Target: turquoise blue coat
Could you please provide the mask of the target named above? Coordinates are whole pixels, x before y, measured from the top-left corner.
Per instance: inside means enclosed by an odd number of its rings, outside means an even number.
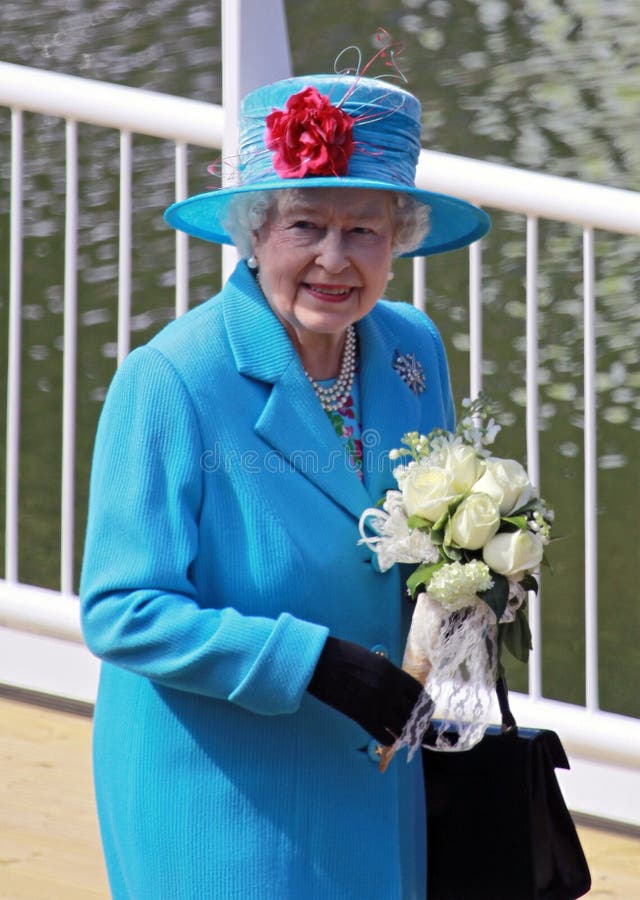
[[[81,595],[85,639],[103,663],[95,716],[94,763],[99,817],[113,897],[117,900],[365,900],[423,900],[425,892],[423,785],[420,763],[399,755],[384,775],[378,772],[374,741],[360,727],[305,692],[328,633],[386,652],[400,664],[410,610],[397,569],[381,575],[367,549],[358,545],[358,519],[393,483],[388,453],[406,431],[453,423],[447,366],[440,338],[428,318],[408,305],[382,301],[358,324],[365,475],[364,485],[345,462],[344,450],[302,369],[300,358],[242,262],[220,294],[172,323],[123,362],[108,393],[97,434]],[[424,370],[427,390],[416,394],[393,367],[395,353],[416,355]]]

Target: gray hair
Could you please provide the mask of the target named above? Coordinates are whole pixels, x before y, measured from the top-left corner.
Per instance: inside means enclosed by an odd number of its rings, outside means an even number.
[[[252,254],[252,233],[259,230],[265,223],[276,204],[279,190],[239,193],[230,201],[224,226],[242,257],[246,259]],[[397,257],[409,252],[419,245],[429,230],[429,207],[412,196],[404,193],[389,191],[392,202],[393,234],[393,255]],[[292,195],[296,189],[288,189]]]

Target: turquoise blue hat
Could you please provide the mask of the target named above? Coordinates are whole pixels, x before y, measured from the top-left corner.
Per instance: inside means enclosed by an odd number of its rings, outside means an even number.
[[[430,230],[419,246],[405,256],[428,255],[463,247],[484,236],[490,228],[490,218],[484,211],[461,199],[415,188],[415,174],[420,148],[420,104],[412,94],[384,80],[339,74],[295,77],[265,85],[245,96],[240,113],[239,160],[236,183],[187,198],[170,206],[163,216],[172,227],[215,243],[234,243],[225,226],[231,199],[246,192],[300,188],[354,188],[392,191],[408,195],[429,207]]]

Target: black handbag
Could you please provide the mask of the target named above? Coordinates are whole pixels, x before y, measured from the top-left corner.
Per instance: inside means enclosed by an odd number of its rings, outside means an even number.
[[[555,775],[555,767],[569,768],[567,757],[557,734],[553,731],[518,728],[509,708],[506,682],[500,678],[496,686],[504,725],[490,727],[479,744],[467,751],[445,752],[423,748],[427,819],[427,900],[574,900],[588,892],[591,885],[589,869],[571,816],[567,808]]]

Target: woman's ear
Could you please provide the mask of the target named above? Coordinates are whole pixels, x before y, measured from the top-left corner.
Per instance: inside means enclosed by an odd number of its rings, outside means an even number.
[[[260,229],[253,229],[250,233],[251,253],[255,255],[261,243]]]

